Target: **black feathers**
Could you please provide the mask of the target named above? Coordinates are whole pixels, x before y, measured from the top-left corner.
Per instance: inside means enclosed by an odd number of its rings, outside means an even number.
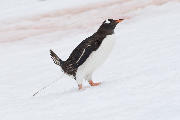
[[[87,38],[80,43],[72,52],[69,57],[66,61],[62,61],[51,49],[50,52],[51,58],[53,59],[54,63],[62,67],[63,71],[69,75],[73,75],[74,77],[76,76],[76,72],[79,66],[81,66],[83,64],[93,51],[96,51],[98,49],[102,42],[105,37],[106,36],[100,35],[99,35],[95,33],[96,34],[94,34],[90,37]]]
[[[102,42],[107,35],[112,35],[114,33],[114,29],[118,23],[117,20],[109,19],[108,18],[108,22],[106,21],[105,20],[97,31],[96,33],[95,33],[91,36],[82,41],[72,52],[69,57],[66,61],[62,61],[51,49],[50,52],[51,58],[53,59],[54,63],[62,67],[63,71],[69,75],[74,75],[72,76],[76,77],[76,74],[78,67],[82,65],[88,58],[91,54],[93,52],[97,50],[100,46]]]
[[[93,35],[92,36],[87,38],[78,45],[73,51],[69,57],[66,61],[67,62],[75,65],[73,66],[77,68],[79,67],[79,66],[83,64],[93,51],[96,51],[100,45],[102,41],[105,37],[104,36],[100,36],[95,34]]]
[[[60,66],[62,66],[63,61],[51,50],[50,49],[50,53],[52,60],[53,58],[54,63]]]

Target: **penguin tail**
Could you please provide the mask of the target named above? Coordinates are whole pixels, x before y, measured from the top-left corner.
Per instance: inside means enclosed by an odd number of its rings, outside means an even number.
[[[55,64],[60,66],[61,68],[63,63],[63,62],[51,49],[50,52],[51,57]]]

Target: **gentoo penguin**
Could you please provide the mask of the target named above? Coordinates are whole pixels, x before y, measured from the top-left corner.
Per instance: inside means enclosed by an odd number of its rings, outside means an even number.
[[[58,65],[62,68],[63,72],[74,77],[74,78],[77,82],[79,89],[82,89],[82,85],[83,79],[87,80],[91,86],[96,86],[100,84],[101,83],[94,83],[92,80],[92,74],[106,59],[110,53],[112,49],[114,42],[113,33],[114,35],[114,30],[117,24],[124,20],[122,19],[115,20],[111,19],[107,19],[109,20],[105,20],[96,32],[91,36],[82,41],[72,52],[69,57],[66,61],[61,60],[52,50],[50,50],[50,54],[52,59],[53,59],[54,63]]]

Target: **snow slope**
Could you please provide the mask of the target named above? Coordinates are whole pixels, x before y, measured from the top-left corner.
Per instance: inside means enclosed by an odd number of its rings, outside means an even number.
[[[53,49],[62,59],[66,59],[72,50],[85,38],[96,30],[101,23],[102,19],[106,18],[111,12],[106,15],[102,15],[100,19],[93,19],[89,19],[89,15],[94,14],[97,16],[102,9],[92,9],[74,16],[76,19],[71,21],[71,25],[66,22],[66,26],[75,25],[73,30],[66,28],[66,32],[62,33],[62,29],[55,29],[54,21],[59,25],[58,20],[65,20],[68,16],[50,17],[29,22],[29,18],[21,18],[17,9],[17,16],[13,16],[5,22],[1,20],[0,37],[0,53],[1,57],[0,62],[0,120],[80,120],[133,120],[180,120],[180,73],[179,75],[180,67],[180,46],[180,15],[178,11],[180,11],[180,3],[176,1],[166,2],[156,5],[148,3],[144,8],[143,6],[148,2],[142,0],[142,2],[134,1],[119,3],[118,6],[114,5],[110,6],[105,10],[112,10],[119,7],[124,7],[124,13],[118,14],[118,11],[113,14],[112,17],[122,17],[127,18],[124,22],[118,25],[115,32],[117,38],[116,45],[111,55],[102,67],[97,70],[93,76],[94,81],[101,81],[103,85],[96,87],[91,87],[84,81],[85,90],[78,92],[76,82],[67,76],[60,77],[62,74],[60,70],[52,61],[49,55],[49,49]],[[32,26],[38,26],[42,19],[44,25],[49,24],[45,29],[53,26],[54,29],[50,32],[49,31],[43,32],[39,29],[40,33],[35,35],[31,33],[36,33],[38,29],[32,29]],[[61,80],[33,98],[32,94],[45,85],[57,79]],[[93,1],[94,3],[101,5],[109,2],[108,1],[102,2]],[[129,10],[129,6],[138,6],[138,9]],[[52,13],[48,9],[39,11],[45,13]],[[80,22],[85,25],[82,27],[78,27]],[[19,38],[22,34],[26,34],[28,36]],[[29,8],[33,7],[32,3],[27,5]],[[86,25],[88,20],[93,21]],[[18,26],[26,29],[17,29]],[[58,1],[54,0],[54,3],[58,3]],[[87,21],[83,20],[87,17]],[[14,36],[11,38],[12,32]],[[83,19],[78,19],[79,16]],[[22,22],[17,22],[18,19]],[[37,13],[31,12],[36,15]],[[81,3],[85,5],[87,3]],[[70,7],[74,5],[72,3]],[[49,7],[47,8],[53,10]]]

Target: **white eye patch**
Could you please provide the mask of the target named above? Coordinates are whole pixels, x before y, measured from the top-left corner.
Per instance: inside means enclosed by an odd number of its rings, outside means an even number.
[[[108,20],[106,20],[105,23],[109,24],[111,22]]]

